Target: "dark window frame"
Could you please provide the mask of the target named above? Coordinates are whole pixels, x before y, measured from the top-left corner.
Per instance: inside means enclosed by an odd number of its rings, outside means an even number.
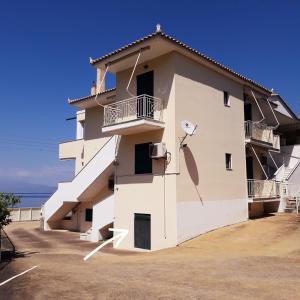
[[[223,91],[223,97],[224,105],[225,107],[229,107],[231,106],[230,103],[230,93],[227,91]]]
[[[230,170],[228,171],[232,170],[232,154],[230,153],[225,153],[225,162],[226,170]]]
[[[150,156],[149,150],[150,146],[152,143],[150,142],[146,142],[148,143],[135,144],[135,174],[139,175],[142,174],[152,174],[153,170],[152,162],[152,158]],[[143,153],[139,152],[138,154],[139,149],[141,151],[142,149]]]

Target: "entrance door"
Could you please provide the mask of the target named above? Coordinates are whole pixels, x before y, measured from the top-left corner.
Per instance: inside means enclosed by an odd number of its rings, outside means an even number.
[[[151,215],[149,214],[143,214],[135,213],[134,216],[134,247],[137,248],[146,249],[150,250],[151,248]]]
[[[247,175],[247,179],[253,179],[253,157],[251,156],[247,156],[246,159],[246,165]]]
[[[139,97],[138,101],[137,102],[137,117],[142,117],[153,118],[154,114],[153,110],[154,106],[153,99],[151,98],[154,94],[154,75],[153,71],[148,71],[150,72],[147,72],[137,76],[137,96],[146,95],[151,96],[151,97]]]

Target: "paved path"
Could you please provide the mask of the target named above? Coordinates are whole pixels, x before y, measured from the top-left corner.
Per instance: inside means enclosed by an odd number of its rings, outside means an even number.
[[[297,215],[287,214],[253,220],[214,231],[187,242],[178,247],[151,253],[138,253],[117,251],[109,247],[103,252],[99,253],[86,262],[81,259],[98,245],[78,240],[78,233],[62,232],[40,232],[37,223],[21,223],[9,225],[6,230],[20,251],[20,257],[9,263],[0,267],[0,282],[35,265],[39,267],[17,278],[0,288],[0,300],[55,299],[199,299],[300,299],[300,219]]]

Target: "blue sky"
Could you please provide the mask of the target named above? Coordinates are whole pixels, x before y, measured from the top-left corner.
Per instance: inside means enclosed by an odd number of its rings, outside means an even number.
[[[95,77],[95,70],[89,65],[88,58],[100,56],[136,39],[154,31],[157,23],[161,24],[163,31],[179,39],[236,71],[280,93],[295,111],[300,114],[300,96],[298,90],[300,83],[299,71],[300,67],[300,1],[188,1],[66,1],[6,1],[0,0],[0,87],[1,117],[0,178],[55,185],[58,181],[72,178],[73,162],[58,162],[58,142],[73,139],[75,134],[75,123],[71,121],[65,122],[66,118],[74,115],[74,110],[67,105],[67,99],[88,95],[91,84]]]

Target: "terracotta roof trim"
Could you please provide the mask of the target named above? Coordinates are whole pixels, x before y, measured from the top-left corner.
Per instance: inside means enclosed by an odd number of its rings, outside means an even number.
[[[70,104],[73,104],[77,102],[88,100],[94,98],[95,98],[96,95],[87,95],[89,96],[85,96],[80,98],[72,99],[68,99],[68,103]],[[100,93],[98,93],[98,95],[102,95],[116,90],[116,88],[110,88],[112,89],[108,89]]]
[[[182,47],[192,53],[197,55],[211,63],[224,70],[230,73],[236,77],[243,80],[248,82],[260,88],[269,93],[272,91],[268,89],[253,80],[246,77],[234,71],[218,62],[207,56],[192,48],[180,41],[162,32],[155,32],[135,41],[120,48],[114,51],[99,58],[95,59],[91,59],[90,62],[93,66],[94,65],[101,61],[121,52],[129,48],[139,44],[156,36],[160,36]]]

